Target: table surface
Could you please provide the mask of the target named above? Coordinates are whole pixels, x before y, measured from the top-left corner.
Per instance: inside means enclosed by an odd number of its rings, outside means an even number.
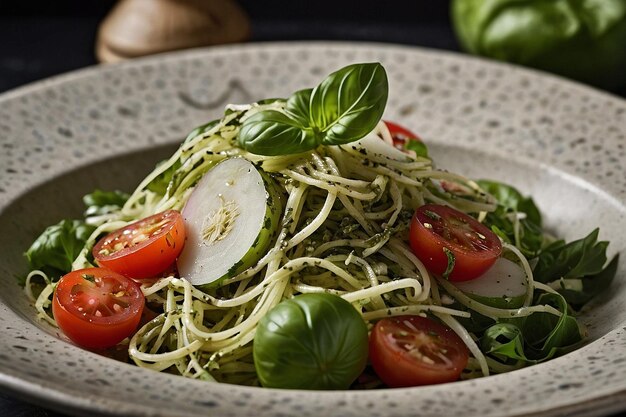
[[[0,15],[0,82],[0,93],[31,82],[75,69],[96,64],[93,49],[97,28],[102,16],[97,14],[75,15],[31,15],[20,10],[15,16]],[[267,13],[257,18],[252,16],[253,33],[251,41],[296,40],[347,40],[387,42],[458,51],[458,45],[447,19],[442,19],[440,10],[434,10],[438,15],[432,19],[422,19],[416,24],[410,21],[373,21],[365,22],[327,19],[318,17],[308,18],[289,17],[273,18]],[[62,413],[42,408],[29,400],[24,401],[0,389],[0,417],[65,417]],[[616,94],[626,97],[626,90]]]

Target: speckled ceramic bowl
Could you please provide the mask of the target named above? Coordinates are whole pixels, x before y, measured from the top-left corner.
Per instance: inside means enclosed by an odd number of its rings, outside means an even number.
[[[590,343],[581,349],[545,364],[483,379],[420,388],[348,392],[310,392],[261,389],[208,383],[144,370],[87,352],[57,337],[56,332],[39,322],[14,277],[27,271],[22,253],[47,224],[82,213],[81,195],[97,187],[130,189],[196,125],[220,115],[225,104],[281,96],[314,84],[332,70],[356,61],[381,61],[388,71],[391,91],[386,117],[413,127],[428,142],[439,165],[473,176],[505,180],[532,194],[544,210],[549,226],[567,238],[581,237],[599,225],[602,238],[610,240],[612,253],[626,249],[626,102],[582,86],[518,68],[450,54],[389,45],[341,43],[281,43],[208,49],[165,55],[120,65],[87,69],[15,90],[0,97],[0,349],[0,385],[5,389],[70,413],[166,416],[372,416],[457,415],[472,416],[534,414],[543,415],[600,414],[626,408],[626,262],[622,262],[612,288],[582,320],[589,326]]]

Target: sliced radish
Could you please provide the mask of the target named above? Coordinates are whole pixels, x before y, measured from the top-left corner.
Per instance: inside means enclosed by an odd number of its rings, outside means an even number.
[[[457,288],[465,293],[470,297],[481,303],[495,307],[502,308],[517,308],[522,306],[526,297],[528,281],[525,271],[518,264],[500,256],[496,261],[494,265],[482,275],[476,279],[453,283]]]
[[[278,197],[275,185],[250,162],[242,158],[232,158],[220,162],[204,175],[197,185],[183,209],[182,214],[186,225],[187,239],[184,248],[177,262],[178,270],[181,276],[197,286],[217,283],[224,278],[233,276],[256,263],[263,255],[273,239],[278,226],[282,206]]]
[[[369,134],[357,141],[341,146],[344,147],[350,147],[357,150],[362,153],[364,157],[371,156],[382,156],[394,160],[407,162],[411,160],[406,153],[396,148],[391,144],[381,139],[378,135],[371,131]]]

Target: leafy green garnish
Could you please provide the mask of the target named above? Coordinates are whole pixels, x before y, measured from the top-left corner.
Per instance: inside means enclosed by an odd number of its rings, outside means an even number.
[[[540,212],[532,198],[524,196],[512,186],[489,180],[477,180],[478,185],[484,190],[495,197],[498,202],[498,207],[494,212],[488,213],[484,223],[506,242],[513,244],[519,248],[526,257],[536,257],[544,243],[544,236],[542,230],[542,220]],[[519,227],[517,235],[515,229],[518,221]],[[521,214],[521,218],[517,219],[517,216]]]
[[[314,89],[301,90],[293,94],[287,101],[283,111],[273,110],[260,111],[244,121],[238,135],[238,145],[249,152],[264,155],[281,155],[298,153],[313,149],[320,145],[339,145],[358,140],[372,131],[381,118],[386,104],[388,93],[388,84],[386,72],[380,63],[366,63],[347,66],[331,74]]]
[[[570,305],[572,305],[575,309],[579,309],[597,295],[607,289],[615,276],[616,274],[619,257],[617,254],[603,270],[596,274],[584,276],[580,278],[582,288],[575,290],[568,287],[565,283],[557,291],[563,295]]]
[[[509,185],[487,180],[478,180],[478,185],[498,200],[498,208],[486,216],[485,223],[506,242],[514,244],[529,258],[536,258],[533,273],[535,281],[549,284],[556,289],[573,308],[578,309],[609,286],[616,272],[618,259],[616,256],[608,265],[606,253],[608,242],[598,240],[598,228],[584,238],[567,243],[561,239],[548,244],[543,232],[541,215],[532,198],[523,196],[519,191]],[[516,221],[519,227],[517,237],[515,231]]]
[[[417,157],[429,158],[428,149],[425,143],[419,140],[408,138],[404,145],[404,149],[414,151]]]
[[[444,246],[443,250],[447,258],[447,264],[446,269],[442,275],[443,279],[448,279],[454,268],[456,261],[455,255],[454,254],[451,250]]]
[[[216,119],[205,124],[199,126],[192,130],[187,136],[183,142],[183,144],[188,142],[190,141],[199,135],[207,132],[218,124],[220,123],[220,119]]]
[[[38,269],[44,271],[51,279],[55,280],[71,270],[72,263],[84,246],[87,239],[96,228],[78,220],[63,220],[57,224],[49,227],[38,237],[25,254],[31,270]]]
[[[147,189],[161,195],[165,195],[168,187],[173,177],[176,172],[181,166],[181,162],[178,160],[167,169],[163,172],[157,176],[147,185]],[[161,164],[162,164],[168,161],[162,161],[157,164],[156,169]]]
[[[538,258],[537,264],[534,268],[535,279],[541,282],[548,282],[563,278],[578,278],[583,276],[597,274],[602,270],[607,260],[606,253],[608,242],[604,241],[598,241],[599,229],[596,229],[583,239],[581,239],[567,243],[561,239],[544,248]]]
[[[504,320],[488,328],[480,339],[481,350],[505,363],[521,361],[525,364],[538,363],[571,351],[579,346],[583,338],[580,328],[575,318],[569,314],[567,302],[561,295],[550,293],[543,293],[533,304],[539,305],[546,304],[554,307],[561,312],[560,316],[545,312],[536,312],[526,317]]]
[[[157,176],[148,184],[146,188],[151,191],[161,195],[165,195],[168,187],[173,178],[174,175],[181,166],[180,160],[177,160],[166,170]],[[189,133],[182,143],[183,145],[200,135],[206,133],[220,123],[220,119],[216,119],[195,128]],[[155,168],[157,168],[162,164],[167,162],[167,160],[158,162]]]
[[[129,198],[129,194],[119,191],[115,191],[107,192],[97,189],[91,193],[84,196],[83,201],[87,208],[84,214],[87,217],[107,214],[120,209]]]
[[[558,283],[557,289],[573,307],[578,308],[609,286],[616,273],[617,268],[618,256],[616,256],[605,266],[607,259],[606,251],[609,243],[605,241],[598,241],[599,229],[596,229],[584,238],[567,243],[562,240],[556,241],[543,249],[537,258],[537,262],[533,270],[535,280],[545,283]],[[580,280],[580,285],[571,285],[574,280]]]

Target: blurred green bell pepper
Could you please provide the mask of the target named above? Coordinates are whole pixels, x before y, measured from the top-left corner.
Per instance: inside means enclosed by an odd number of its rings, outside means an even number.
[[[463,47],[472,53],[510,62],[529,66],[563,75],[602,88],[613,90],[626,86],[626,0],[452,0],[452,19],[458,37]]]

